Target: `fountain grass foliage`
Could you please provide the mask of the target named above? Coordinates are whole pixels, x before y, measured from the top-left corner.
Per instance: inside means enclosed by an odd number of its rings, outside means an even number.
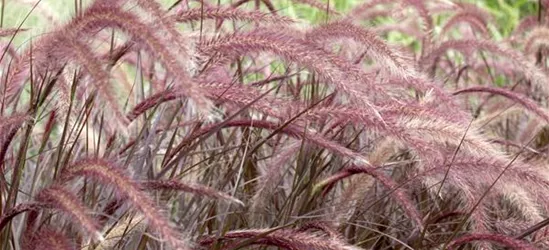
[[[549,51],[549,1],[370,0],[366,1],[272,0],[183,0],[3,1],[0,11],[0,249],[291,249],[351,250],[358,249],[549,249],[549,109],[549,72],[547,66]]]

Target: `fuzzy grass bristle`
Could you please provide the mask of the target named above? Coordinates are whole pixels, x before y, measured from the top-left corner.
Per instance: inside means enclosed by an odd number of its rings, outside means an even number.
[[[344,250],[373,249],[549,249],[547,234],[549,207],[549,42],[549,1],[397,0],[295,0],[289,1],[255,0],[218,1],[214,0],[82,0],[36,1],[0,1],[0,229],[0,250],[43,249],[309,249]]]

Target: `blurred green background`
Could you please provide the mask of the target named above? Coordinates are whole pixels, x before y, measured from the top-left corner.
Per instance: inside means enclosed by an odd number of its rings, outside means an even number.
[[[469,0],[465,2],[474,3],[491,13],[494,18],[495,24],[491,29],[494,40],[498,40],[509,35],[522,17],[537,14],[538,8],[538,0]],[[14,43],[19,45],[23,42],[27,40],[29,36],[42,34],[54,27],[56,22],[61,23],[66,22],[69,18],[75,14],[76,10],[75,6],[86,6],[94,0],[41,0],[38,6],[24,23],[23,28],[32,28],[30,32],[23,36],[19,36]],[[316,9],[300,3],[296,0],[272,0],[278,10],[285,15],[312,23],[325,22],[327,19],[325,11]],[[1,0],[2,16],[2,27],[16,27],[20,24],[37,0]],[[325,4],[329,4],[338,11],[343,13],[347,12],[355,6],[370,1],[356,0],[318,0]],[[169,6],[178,0],[158,0],[164,5]],[[397,36],[388,37],[389,40],[399,40],[403,37]],[[434,24],[440,24],[444,21],[437,17]],[[248,3],[252,8],[255,5],[253,0]],[[235,0],[229,1],[225,0],[219,2],[226,3],[234,2]],[[197,6],[196,1],[190,1]],[[448,0],[438,0],[441,1],[450,1]]]

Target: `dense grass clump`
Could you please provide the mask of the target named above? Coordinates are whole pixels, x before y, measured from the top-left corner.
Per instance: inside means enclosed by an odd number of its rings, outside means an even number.
[[[0,249],[343,249],[549,249],[549,74],[547,66],[549,51],[549,1],[535,3],[536,12],[517,20],[514,31],[506,32],[486,6],[461,1],[371,0],[336,10],[331,1],[297,0],[290,6],[316,13],[316,22],[288,15],[288,4],[270,0],[212,1],[172,1],[169,5],[151,0],[114,0],[74,1],[74,14],[66,21],[57,20],[46,3],[21,0],[14,5],[3,2],[0,21]],[[3,15],[12,8],[29,8],[29,16],[45,21],[43,26],[26,25],[27,17],[18,26],[6,27]]]

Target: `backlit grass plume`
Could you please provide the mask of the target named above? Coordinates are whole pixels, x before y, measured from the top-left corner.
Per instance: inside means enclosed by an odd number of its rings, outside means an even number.
[[[470,1],[410,0],[326,1],[310,0],[170,1],[146,0],[32,1],[0,1],[0,249],[278,249],[548,249],[547,231],[549,208],[549,90],[547,37],[549,20],[548,1]]]

